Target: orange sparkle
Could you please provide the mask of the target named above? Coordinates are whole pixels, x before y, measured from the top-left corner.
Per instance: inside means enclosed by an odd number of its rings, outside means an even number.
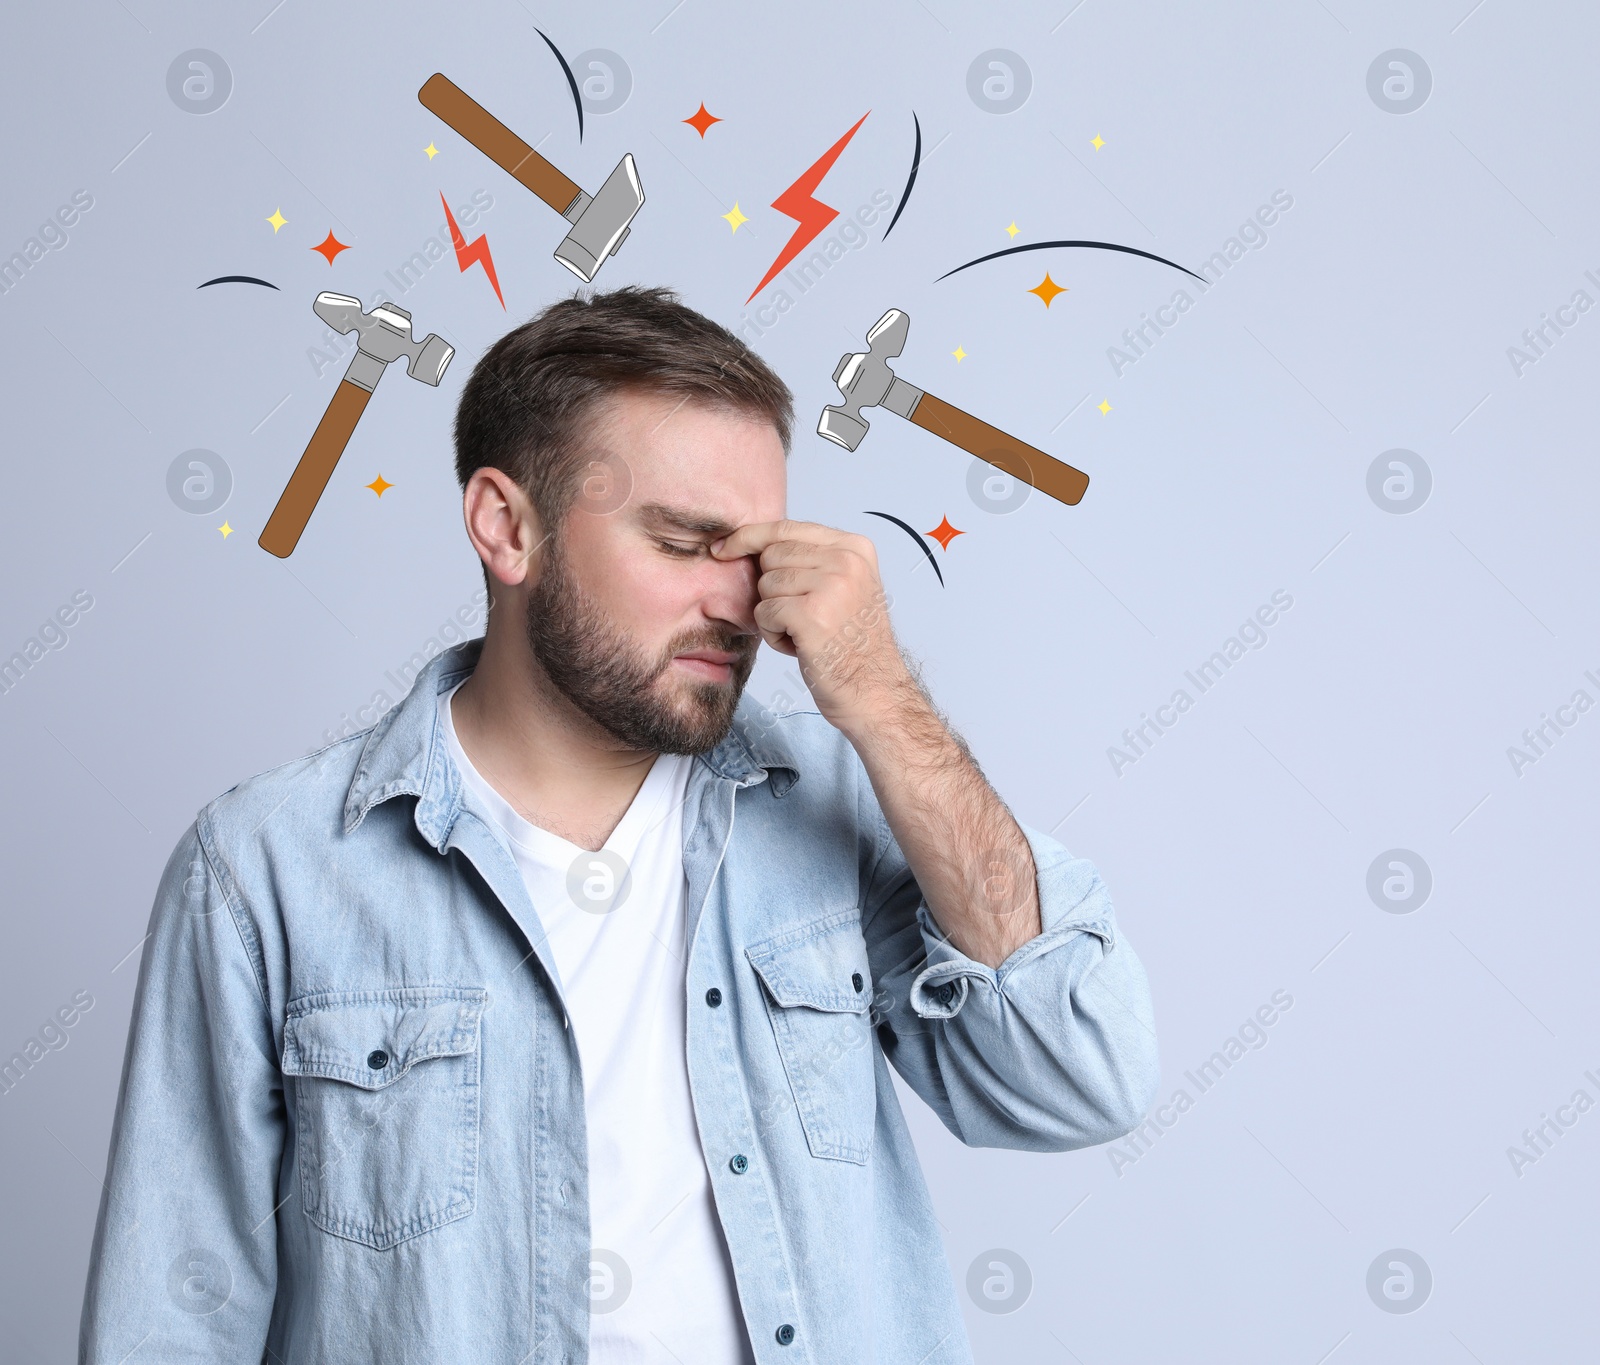
[[[703,140],[707,131],[712,124],[723,120],[710,114],[702,101],[696,114],[681,121],[695,128]]]
[[[383,492],[394,485],[384,480],[380,474],[374,481],[364,486],[373,490],[377,496],[381,497]]]
[[[311,249],[323,255],[331,267],[335,258],[340,252],[349,249],[347,245],[339,242],[331,230],[324,241]]]
[[[955,537],[966,533],[952,526],[947,517],[943,517],[939,526],[925,533],[925,534],[939,542],[943,551],[947,551],[950,543]]]
[[[1062,292],[1069,292],[1063,287],[1056,285],[1047,272],[1043,281],[1037,286],[1027,292],[1037,295],[1048,308],[1055,297]]]

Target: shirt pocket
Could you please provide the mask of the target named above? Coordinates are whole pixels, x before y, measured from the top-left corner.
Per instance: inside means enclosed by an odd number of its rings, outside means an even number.
[[[301,1191],[305,1215],[324,1231],[383,1250],[474,1212],[479,1126],[479,1021],[488,993],[482,988],[430,986],[315,994],[289,1003],[281,1071],[294,1078]]]
[[[873,987],[857,909],[853,908],[805,924],[746,948],[746,956],[764,986],[763,994],[779,1053],[812,1156],[863,1164],[870,1158],[876,1115],[875,1047],[869,1013]]]

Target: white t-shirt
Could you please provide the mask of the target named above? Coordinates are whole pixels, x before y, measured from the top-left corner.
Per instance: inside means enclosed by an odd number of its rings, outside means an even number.
[[[661,755],[602,850],[588,851],[526,821],[472,765],[457,739],[449,706],[454,689],[438,698],[439,715],[452,756],[469,788],[502,829],[543,927],[557,967],[583,1070],[587,1122],[592,1253],[590,1352],[591,1365],[668,1365],[675,1360],[704,1365],[749,1365],[753,1362],[692,1107],[686,1060],[686,885],[682,854],[683,803],[692,758]]]

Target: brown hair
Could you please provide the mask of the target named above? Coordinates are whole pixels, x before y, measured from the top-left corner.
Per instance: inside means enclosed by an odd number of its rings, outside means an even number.
[[[497,341],[477,363],[462,392],[454,427],[456,474],[463,488],[478,467],[500,468],[530,495],[548,534],[554,533],[574,500],[585,453],[584,426],[598,404],[621,391],[637,389],[676,394],[766,419],[777,429],[786,455],[790,448],[793,414],[792,393],[775,372],[732,332],[680,302],[668,288],[629,286],[557,301]]]

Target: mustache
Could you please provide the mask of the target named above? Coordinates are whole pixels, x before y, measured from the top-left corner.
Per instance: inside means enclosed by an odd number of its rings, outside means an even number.
[[[662,652],[661,666],[664,670],[676,654],[684,654],[692,650],[723,650],[731,654],[738,654],[740,662],[744,662],[762,646],[762,637],[740,630],[724,631],[698,637],[691,635],[681,635]]]

